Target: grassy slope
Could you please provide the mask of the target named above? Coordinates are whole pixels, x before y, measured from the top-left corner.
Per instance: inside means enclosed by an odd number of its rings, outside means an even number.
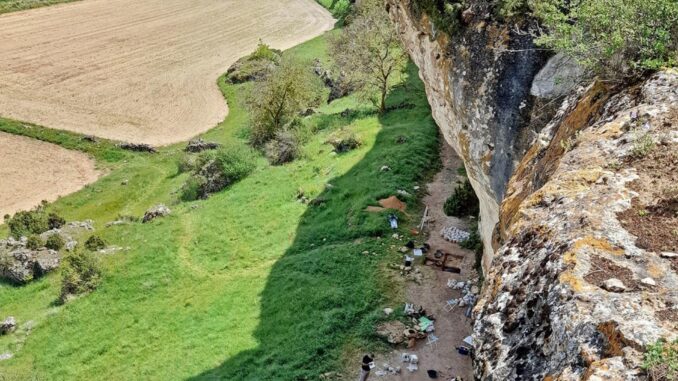
[[[415,103],[416,109],[394,111],[380,118],[350,96],[324,107],[307,122],[323,129],[305,145],[305,158],[283,167],[269,167],[263,158],[252,176],[203,202],[179,203],[175,192],[186,178],[175,173],[182,145],[167,147],[156,155],[125,153],[105,141],[96,146],[81,142],[72,134],[22,125],[0,119],[0,130],[17,132],[92,153],[111,174],[76,194],[61,199],[52,206],[70,219],[94,218],[98,231],[109,243],[132,248],[104,258],[106,276],[99,290],[59,308],[53,305],[58,293],[58,273],[21,288],[0,284],[0,315],[15,315],[23,327],[17,334],[0,338],[0,354],[6,350],[18,353],[14,359],[0,362],[0,375],[21,379],[33,374],[49,380],[124,379],[176,380],[189,378],[208,379],[289,380],[316,376],[337,367],[343,351],[369,337],[380,309],[396,291],[380,271],[384,263],[398,258],[390,248],[390,239],[375,239],[380,234],[389,236],[383,216],[362,212],[365,206],[400,189],[410,190],[437,161],[437,133],[416,72],[411,66],[406,87],[399,87],[389,100],[392,104],[404,101]],[[231,107],[228,119],[204,136],[210,140],[239,142],[248,119],[240,102],[244,88],[225,84],[223,78],[218,81]],[[330,131],[348,124],[365,141],[361,149],[342,155],[331,155],[329,147],[323,143]],[[104,224],[120,214],[141,215],[145,209],[162,201],[174,210],[170,217],[148,224],[135,224],[104,228]],[[318,38],[288,52],[305,57],[324,57],[325,37]],[[295,195],[300,187],[310,196],[328,200],[323,205],[312,207],[297,202]],[[346,108],[361,109],[359,116],[349,119],[338,116]],[[33,320],[35,327],[29,336],[24,335],[27,320]],[[394,143],[400,134],[409,138],[406,144]],[[379,172],[381,165],[390,165],[392,172]],[[365,249],[377,255],[362,256]]]
[[[0,0],[0,14],[5,13],[35,8],[52,5],[60,3],[70,2],[76,0]]]

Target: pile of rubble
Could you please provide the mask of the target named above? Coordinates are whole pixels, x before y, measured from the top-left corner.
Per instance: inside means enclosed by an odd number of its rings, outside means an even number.
[[[152,146],[148,144],[144,144],[130,143],[124,142],[119,144],[116,146],[122,149],[137,152],[157,153],[157,149]]]
[[[461,290],[462,297],[456,299],[452,299],[447,302],[449,307],[452,308],[456,306],[461,307],[466,307],[466,311],[465,313],[466,317],[471,317],[472,310],[478,298],[479,288],[475,284],[475,282],[469,281],[457,281],[450,279],[447,284],[448,287],[454,290]]]
[[[450,242],[454,242],[459,243],[465,241],[470,238],[470,233],[452,226],[449,226],[441,230],[441,236]]]
[[[194,139],[189,141],[189,142],[184,150],[186,152],[194,153],[198,153],[207,150],[211,150],[219,148],[220,144],[213,142],[205,141],[201,138],[197,138],[199,139]]]

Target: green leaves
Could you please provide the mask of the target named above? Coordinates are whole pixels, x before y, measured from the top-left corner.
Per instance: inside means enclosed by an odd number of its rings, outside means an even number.
[[[582,1],[552,0],[504,0],[500,13],[507,17],[513,17],[520,13],[532,12],[532,16],[536,17],[544,27],[544,32],[536,40],[538,44],[566,54],[574,58],[584,66],[607,79],[619,80],[638,75],[647,70],[655,70],[665,67],[675,66],[678,61],[678,2],[671,0],[625,0],[621,1],[599,0]]]

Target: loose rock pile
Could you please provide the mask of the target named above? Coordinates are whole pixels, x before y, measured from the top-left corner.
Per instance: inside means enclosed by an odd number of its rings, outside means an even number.
[[[441,236],[449,241],[458,243],[466,240],[470,238],[470,233],[457,228],[453,226],[449,226],[441,230]]]
[[[154,147],[148,144],[144,144],[128,143],[124,142],[117,145],[119,148],[136,152],[141,152],[156,153],[157,151]]]
[[[216,149],[220,146],[218,143],[206,141],[200,138],[196,139],[190,140],[188,144],[185,149],[185,152],[198,153],[207,150],[211,150]]]

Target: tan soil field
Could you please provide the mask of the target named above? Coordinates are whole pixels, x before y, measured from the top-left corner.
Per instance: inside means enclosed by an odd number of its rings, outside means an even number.
[[[215,126],[227,116],[227,106],[216,84],[217,79],[235,60],[253,51],[259,39],[278,49],[289,48],[331,29],[334,22],[329,12],[312,0],[83,0],[83,1],[0,15],[0,115],[45,126],[113,139],[161,145],[182,141]]]
[[[17,136],[0,132],[0,189],[0,218],[6,214],[12,214],[20,210],[27,210],[39,205],[42,200],[53,201],[59,197],[71,193],[96,180],[100,174],[96,169],[94,160],[87,155],[79,152],[65,149],[56,145],[21,136]]]

